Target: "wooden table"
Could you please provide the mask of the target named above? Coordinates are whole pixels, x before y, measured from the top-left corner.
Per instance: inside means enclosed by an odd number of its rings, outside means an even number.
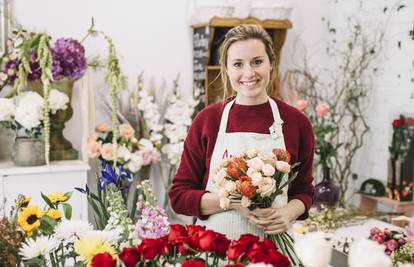
[[[395,200],[385,197],[378,197],[370,195],[362,194],[360,194],[360,207],[361,209],[370,210],[376,209],[377,207],[378,202],[389,205],[393,206],[393,212],[398,213],[404,214],[404,215],[409,217],[413,216],[414,201],[399,201]]]

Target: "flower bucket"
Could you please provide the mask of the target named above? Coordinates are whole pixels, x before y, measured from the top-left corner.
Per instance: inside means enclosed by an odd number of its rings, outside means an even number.
[[[50,127],[51,130],[50,135],[50,145],[51,143],[50,158],[52,160],[69,160],[78,159],[78,151],[74,149],[70,141],[69,141],[64,137],[63,132],[65,127],[65,123],[71,118],[73,114],[73,110],[69,101],[69,104],[66,110],[58,110],[55,114],[51,114],[50,121],[51,122]],[[74,81],[65,79],[51,83],[51,88],[56,89],[65,94],[71,99]],[[39,81],[33,81],[31,83],[33,90],[37,92],[43,96],[43,84]]]
[[[16,137],[15,141],[13,145],[12,155],[11,159],[16,166],[34,166],[45,165],[45,149],[43,140],[38,138],[26,137]]]

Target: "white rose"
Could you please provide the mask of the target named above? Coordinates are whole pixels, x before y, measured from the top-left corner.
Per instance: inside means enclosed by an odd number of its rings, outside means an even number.
[[[16,108],[15,119],[24,129],[30,130],[39,126],[43,117],[41,112],[41,108],[37,107],[33,105],[20,105]]]
[[[273,176],[275,172],[275,168],[269,164],[264,164],[263,168],[262,166],[262,171],[265,176]]]
[[[230,206],[231,203],[229,198],[225,197],[221,198],[220,199],[220,207],[225,210],[227,210]]]
[[[263,165],[264,165],[264,162],[258,157],[254,157],[256,158],[253,158],[247,161],[248,165],[248,166],[256,170],[256,171],[260,171],[261,170]]]
[[[255,172],[257,171],[252,168],[248,168],[247,173],[246,171],[247,176],[252,177],[254,173],[257,173]]]
[[[227,192],[233,192],[236,188],[236,183],[232,181],[228,180],[226,180],[224,187]]]
[[[126,146],[122,145],[124,146],[120,146],[117,150],[117,156],[125,161],[129,161],[127,160],[131,159],[131,153]]]
[[[11,120],[14,115],[16,107],[15,107],[13,99],[4,98],[0,98],[0,121],[7,121]]]
[[[276,191],[276,181],[273,179],[268,177],[264,177],[262,182],[259,186],[259,189],[256,191],[261,194],[262,197],[266,197],[269,196]]]
[[[257,156],[258,152],[257,150],[250,150],[246,152],[246,154],[249,158],[253,158]]]
[[[277,161],[276,164],[276,169],[281,172],[286,174],[290,172],[291,168],[290,164],[284,161]]]
[[[357,241],[353,242],[350,248],[348,260],[349,267],[391,267],[392,265],[391,259],[385,254],[383,246],[371,240],[370,240],[364,238]]]
[[[302,236],[296,239],[294,245],[297,255],[304,265],[308,267],[328,267],[331,259],[332,249],[331,245],[325,238],[325,233],[321,232],[314,232]]]
[[[131,155],[131,159],[129,163],[127,164],[127,168],[132,172],[134,173],[141,169],[141,168],[143,164],[143,160],[142,156],[141,156],[136,153],[132,153]]]
[[[226,170],[221,169],[221,170],[217,172],[214,178],[215,183],[219,186],[221,187],[225,181],[225,178],[227,174],[225,171]]]
[[[249,176],[252,178],[252,184],[255,186],[257,186],[262,183],[263,179],[263,177],[260,172],[256,172],[251,175],[253,176]]]
[[[243,196],[241,200],[241,206],[247,208],[250,206],[251,202],[251,201],[248,197],[244,196]]]
[[[59,110],[65,110],[67,107],[68,102],[69,104],[69,97],[65,94],[55,89],[53,89],[50,91],[49,98],[49,103],[50,109],[52,114],[54,114]]]

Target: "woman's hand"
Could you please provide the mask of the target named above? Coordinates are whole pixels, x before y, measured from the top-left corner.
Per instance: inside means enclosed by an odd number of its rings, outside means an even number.
[[[242,207],[240,203],[231,203],[230,208],[238,211],[241,215],[243,217],[247,219],[249,219],[250,213],[251,212],[248,208]]]

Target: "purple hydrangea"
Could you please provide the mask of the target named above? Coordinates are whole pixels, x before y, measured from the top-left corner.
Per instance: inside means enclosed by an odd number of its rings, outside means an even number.
[[[52,67],[53,80],[59,80],[64,78],[68,78],[70,80],[75,80],[83,76],[86,71],[87,64],[85,54],[85,49],[77,40],[69,38],[61,38],[56,41],[54,46],[52,49],[52,56],[53,60]]]

